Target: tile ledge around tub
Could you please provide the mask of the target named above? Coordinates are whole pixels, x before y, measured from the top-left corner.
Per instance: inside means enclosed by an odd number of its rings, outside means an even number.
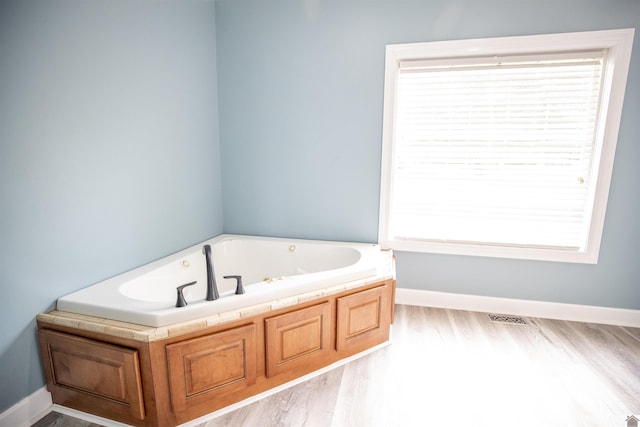
[[[46,313],[41,313],[37,315],[37,320],[43,323],[68,327],[81,330],[100,333],[111,336],[145,342],[161,339],[167,337],[166,333],[156,328],[138,324],[123,322],[115,320],[79,314],[56,310]]]
[[[219,313],[204,317],[160,327],[154,327],[132,323],[56,310],[46,313],[41,313],[36,316],[38,320],[45,323],[69,327],[87,331],[102,333],[111,336],[145,342],[152,342],[171,337],[183,335],[203,328],[210,327],[240,319],[265,313],[270,311],[288,307],[301,303],[351,290],[377,282],[395,278],[387,275],[368,278],[279,299],[235,310]]]

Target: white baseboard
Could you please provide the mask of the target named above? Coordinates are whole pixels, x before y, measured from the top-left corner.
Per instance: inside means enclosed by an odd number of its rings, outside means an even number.
[[[78,419],[92,423],[105,427],[130,427],[130,425],[122,423],[77,410],[59,405],[53,404],[52,410],[61,414],[67,415]]]
[[[634,327],[640,327],[640,310],[636,310],[560,303],[502,298],[496,297],[478,296],[402,288],[396,288],[396,304],[411,305],[494,313],[543,318]]]
[[[49,413],[53,405],[51,395],[46,389],[46,387],[42,387],[27,397],[23,399],[2,413],[0,415],[0,427],[29,427]]]

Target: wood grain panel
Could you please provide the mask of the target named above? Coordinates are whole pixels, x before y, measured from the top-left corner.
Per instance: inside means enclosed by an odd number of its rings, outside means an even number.
[[[286,370],[304,368],[310,371],[325,363],[330,349],[331,325],[331,305],[328,301],[321,304],[273,317],[265,320],[267,377],[272,377]]]
[[[186,395],[190,396],[218,387],[220,387],[245,378],[245,367],[244,340],[240,340],[235,342],[215,348],[211,348],[184,356],[184,366],[186,374]]]
[[[354,353],[389,339],[389,326],[391,318],[390,294],[390,287],[386,284],[381,286],[342,297],[337,299],[337,326],[336,347],[339,352]]]
[[[52,394],[54,401],[79,402],[81,409],[95,414],[98,409],[104,410],[120,419],[126,419],[130,416],[140,420],[144,419],[144,411],[138,354],[137,350],[104,343],[63,333],[46,330],[39,330],[39,338],[49,390]]]
[[[106,358],[104,352],[99,355],[89,355],[85,352],[77,353],[77,347],[72,348],[51,346],[50,350],[55,382],[59,385],[98,395],[110,399],[125,403],[127,402],[127,391],[126,387],[124,361],[117,361],[109,354]]]
[[[255,383],[256,377],[256,327],[254,323],[210,335],[180,342],[166,346],[171,399],[174,411],[178,413],[186,410],[188,406],[195,406],[202,404],[221,395],[241,389]]]

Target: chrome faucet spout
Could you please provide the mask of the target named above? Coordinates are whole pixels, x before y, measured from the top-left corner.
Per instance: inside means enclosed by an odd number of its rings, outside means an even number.
[[[211,249],[211,245],[203,245],[203,253],[206,259],[207,279],[207,291],[206,300],[211,301],[215,300],[219,298],[219,294],[216,283],[214,269],[212,260]]]

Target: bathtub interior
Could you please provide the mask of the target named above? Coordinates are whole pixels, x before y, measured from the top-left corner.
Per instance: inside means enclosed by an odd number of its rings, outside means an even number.
[[[225,236],[216,238],[140,268],[57,299],[57,306],[59,310],[158,327],[278,299],[313,290],[374,276],[378,273],[376,261],[380,251],[378,245],[348,244],[272,238],[250,238],[246,236]],[[206,301],[206,265],[202,249],[203,244],[211,244],[216,281],[221,298],[215,301]],[[196,285],[185,288],[183,292],[188,306],[176,308],[176,287],[196,280]],[[228,275],[241,275],[246,292],[242,295],[235,295],[236,281],[222,278]]]
[[[302,275],[331,271],[351,266],[357,263],[361,257],[360,251],[352,247],[323,244],[300,243],[289,241],[281,242],[228,238],[212,245],[212,257],[217,288],[222,298],[234,294],[237,280],[224,278],[224,276],[241,275],[245,289],[249,289],[255,284],[262,282],[277,282],[284,284],[283,280]],[[170,306],[176,302],[176,286],[196,281],[195,285],[184,288],[183,293],[187,301],[205,300],[206,294],[206,261],[199,249],[159,267],[151,272],[124,282],[119,288],[119,292],[126,297],[141,301],[165,303]]]
[[[316,243],[302,243],[290,241],[279,242],[242,239],[228,239],[213,247],[214,265],[217,259],[221,270],[226,272],[220,275],[242,274],[244,282],[250,284],[264,281],[275,278],[293,276],[331,270],[348,267],[358,262],[361,256],[360,252],[353,247]]]

